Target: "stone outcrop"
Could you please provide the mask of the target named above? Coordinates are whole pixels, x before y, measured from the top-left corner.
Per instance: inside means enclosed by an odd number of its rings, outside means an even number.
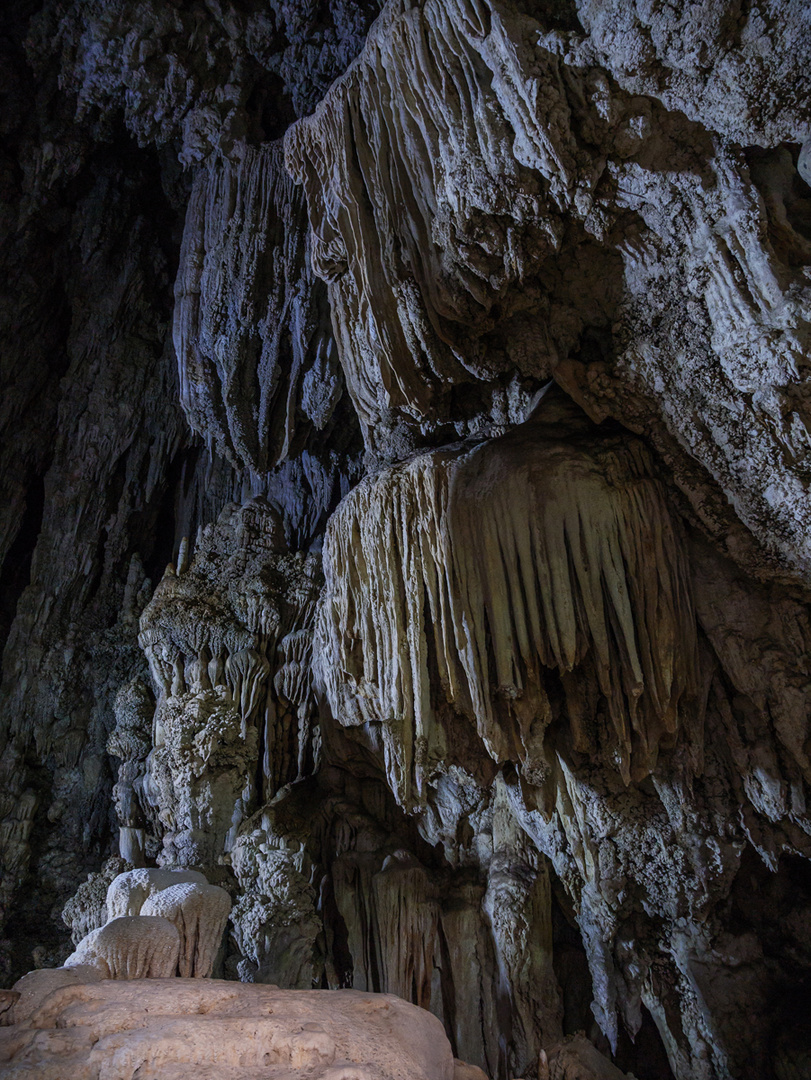
[[[284,170],[281,145],[273,144],[258,151],[243,146],[240,160],[214,164],[200,172],[191,192],[175,289],[174,342],[179,365],[180,401],[191,426],[224,456],[261,474],[313,442],[305,427],[309,426],[317,437],[331,420],[343,390],[323,283],[314,279],[309,258],[306,213],[301,193]]]
[[[180,977],[205,978],[211,976],[231,907],[231,898],[225,890],[209,883],[188,882],[171,886],[154,894],[147,899],[140,912],[141,917],[160,916],[176,926],[181,939],[181,948],[177,966]]]
[[[0,18],[0,254],[3,393],[0,397],[0,910],[4,985],[33,965],[1,1016],[11,1070],[107,1069],[205,1070],[358,1076],[610,1077],[631,1073],[653,1080],[778,1080],[803,1073],[810,1052],[805,995],[811,969],[811,621],[808,377],[811,244],[811,115],[805,87],[811,36],[803,5],[714,0],[686,7],[579,0],[389,0],[378,16],[377,2],[60,3],[38,0]],[[438,1038],[440,1072],[401,1038],[390,1068],[291,1002],[379,1002]],[[230,983],[77,983],[112,972],[94,945],[155,919],[180,938],[181,975],[225,974]],[[231,1060],[246,1025],[263,1023],[274,1060]],[[180,1056],[178,1033],[192,1028],[215,1057],[195,1064]],[[112,974],[156,974],[136,947],[113,960]],[[65,912],[77,952],[100,966],[69,968]],[[130,1033],[120,1030],[124,1008],[144,1008]],[[190,1016],[195,992],[214,1010]]]
[[[96,966],[105,978],[168,978],[177,975],[184,978],[209,978],[213,972],[231,906],[231,898],[226,890],[208,883],[204,875],[193,870],[141,868],[119,874],[108,886],[105,905],[97,926],[79,940],[74,951],[65,961],[65,967],[87,965]]]
[[[555,670],[564,690],[573,751],[618,771],[624,782],[644,779],[655,767],[661,742],[672,744],[678,732],[681,700],[696,694],[697,651],[689,574],[681,535],[639,443],[604,438],[576,411],[551,398],[540,404],[537,416],[497,441],[420,457],[359,484],[331,519],[325,545],[326,587],[320,621],[319,661],[331,710],[343,725],[396,725],[385,751],[389,784],[405,806],[424,800],[430,763],[448,761],[453,738],[442,732],[436,711],[447,706],[474,725],[491,759],[522,761],[522,776],[540,787],[552,767],[552,755],[544,749],[545,730],[554,718],[543,672]],[[691,702],[691,723],[701,722],[700,705]],[[596,702],[603,702],[607,716],[599,722]]]
[[[455,1080],[454,1060],[440,1023],[428,1013],[390,995],[370,995],[355,991],[325,992],[282,991],[277,988],[191,980],[151,980],[66,986],[45,996],[34,1013],[16,1025],[0,1031],[0,1056],[5,1077],[50,1080],[68,1075],[78,1080],[96,1080],[113,1072],[123,1080],[149,1074],[178,1080],[183,1076],[213,1077],[226,1069],[233,1080],[304,1080]]]
[[[110,882],[106,895],[106,915],[104,920],[125,916],[136,916],[140,914],[145,904],[156,894],[180,884],[207,884],[205,876],[198,871],[182,869],[139,868],[121,873]]]
[[[18,996],[7,1019],[7,1027],[13,1024],[26,1026],[29,1020],[39,1009],[42,1003],[55,991],[68,987],[91,985],[102,981],[106,975],[95,965],[76,965],[54,969],[44,968],[35,970],[26,974],[14,984],[14,993]]]
[[[384,455],[402,456],[434,432],[434,438],[524,419],[528,394],[552,374],[599,419],[611,414],[636,431],[644,429],[673,464],[673,477],[702,521],[735,557],[797,581],[809,574],[803,360],[809,320],[809,292],[801,268],[810,257],[803,219],[790,211],[801,194],[790,153],[746,157],[738,145],[713,140],[706,128],[618,86],[598,65],[592,41],[539,23],[506,2],[390,5],[375,25],[361,54],[313,113],[293,126],[285,138],[288,166],[307,191],[316,272],[327,280],[342,364],[368,444]],[[783,129],[780,138],[807,138],[808,103],[797,100]],[[628,48],[618,8],[592,15],[608,40],[608,25]],[[809,49],[808,30],[797,21],[789,55]],[[720,487],[752,537],[731,526]],[[777,36],[769,38],[773,64],[788,63]],[[755,86],[769,78],[750,61]]]
[[[283,786],[310,769],[318,756],[319,734],[315,719],[308,664],[312,621],[321,577],[319,559],[286,549],[281,515],[262,498],[226,508],[215,526],[205,527],[190,560],[185,546],[177,567],[170,566],[141,618],[139,640],[148,657],[158,696],[152,725],[151,750],[133,787],[162,839],[161,860],[167,865],[214,867],[220,855],[230,850],[242,820]]]
[[[128,870],[128,863],[119,857],[111,856],[98,872],[91,873],[86,881],[79,887],[63,909],[62,918],[65,924],[70,928],[72,941],[75,946],[90,932],[102,926],[111,918],[116,916],[137,913],[125,909],[127,905],[112,911],[108,903],[109,890],[112,883]]]
[[[115,917],[85,937],[65,962],[65,967],[84,966],[96,966],[104,978],[119,979],[171,978],[178,968],[181,945],[180,933],[174,923],[165,918],[147,915]]]

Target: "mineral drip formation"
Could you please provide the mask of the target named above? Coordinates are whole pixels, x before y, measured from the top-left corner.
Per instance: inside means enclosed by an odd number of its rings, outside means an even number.
[[[236,0],[187,4],[143,0],[36,0],[0,7],[0,898],[0,1053],[12,1076],[253,1075],[518,1080],[636,1076],[650,1080],[790,1080],[811,1075],[811,435],[811,26],[802,0],[650,5],[619,0]],[[385,1008],[399,1049],[383,1062],[371,1040],[340,1028],[365,1015],[376,1040]],[[427,1057],[398,1034],[406,1024],[438,1038]],[[275,1048],[266,1062],[246,1034],[259,1024]]]
[[[537,416],[499,440],[423,455],[359,484],[330,521],[325,550],[326,587],[318,625],[320,665],[332,711],[343,725],[383,725],[390,784],[405,806],[423,800],[432,768],[454,753],[441,720],[445,705],[472,723],[487,752],[497,762],[514,761],[531,784],[543,787],[555,756],[545,737],[562,704],[550,702],[549,674],[562,690],[570,751],[618,771],[624,783],[643,780],[655,767],[660,746],[673,746],[686,700],[691,704],[690,724],[700,729],[695,681],[697,662],[695,618],[682,535],[639,444],[626,440],[588,441],[589,423],[553,401],[545,422],[543,400]]]

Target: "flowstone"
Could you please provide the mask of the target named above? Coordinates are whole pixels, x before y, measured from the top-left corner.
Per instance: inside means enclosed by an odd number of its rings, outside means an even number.
[[[438,1019],[392,995],[371,995],[349,990],[333,992],[282,991],[277,988],[210,981],[166,979],[67,986],[46,995],[35,1012],[19,1023],[0,1030],[0,1060],[7,1080],[56,1080],[69,1075],[73,1080],[97,1080],[114,1074],[120,1080],[148,1075],[165,1080],[223,1075],[223,1068],[237,1080],[454,1080],[454,1059]]]

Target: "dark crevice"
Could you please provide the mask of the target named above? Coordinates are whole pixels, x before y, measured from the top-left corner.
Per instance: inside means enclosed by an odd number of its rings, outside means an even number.
[[[571,1035],[581,1031],[624,1072],[630,1072],[650,1080],[674,1080],[662,1039],[651,1015],[645,1007],[641,1006],[642,1026],[633,1039],[621,1023],[619,1027],[616,1052],[612,1055],[608,1041],[600,1030],[592,1012],[593,985],[585,946],[570,903],[561,883],[551,869],[552,887],[553,966],[560,990],[563,1009],[563,1035]]]
[[[458,1057],[459,1053],[454,1026],[456,1019],[456,1008],[455,989],[452,977],[452,969],[448,944],[444,931],[440,922],[438,934],[442,967],[440,973],[441,977],[440,981],[443,1013],[445,1017],[445,1028],[452,1050],[454,1057]]]
[[[675,1080],[661,1036],[651,1015],[645,1006],[641,1005],[642,1025],[633,1040],[622,1025],[619,1030],[614,1063],[624,1072],[644,1077],[648,1080]]]
[[[248,116],[248,137],[251,142],[258,144],[268,141],[279,139],[296,118],[290,98],[285,94],[283,80],[277,75],[269,73],[261,76],[254,85],[246,103],[246,112]]]
[[[332,876],[328,874],[323,878],[321,893],[321,912],[324,924],[332,934],[331,950],[332,960],[339,988],[352,988],[354,969],[353,959],[348,942],[348,928],[335,900]]]
[[[6,554],[0,573],[0,657],[4,650],[21,595],[30,582],[33,556],[42,526],[45,501],[44,481],[42,476],[37,476],[29,484],[26,496],[25,509],[16,535]],[[0,683],[3,674],[0,670]]]
[[[183,448],[175,455],[167,469],[165,483],[150,506],[136,516],[131,532],[140,541],[142,561],[146,575],[155,585],[162,578],[167,566],[175,557],[181,537],[177,535],[178,529],[178,503],[189,488],[199,453],[198,448]]]

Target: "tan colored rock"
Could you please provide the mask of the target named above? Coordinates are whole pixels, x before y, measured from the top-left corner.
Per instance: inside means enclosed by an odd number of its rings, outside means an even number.
[[[8,1026],[12,1021],[12,1008],[19,999],[20,995],[19,991],[13,990],[0,990],[0,1026]]]
[[[64,964],[68,968],[78,965],[95,965],[106,978],[115,979],[167,978],[175,975],[180,955],[181,943],[179,931],[173,923],[161,917],[139,915],[117,917],[85,937]]]
[[[488,1080],[487,1076],[481,1069],[476,1066],[468,1064],[458,1059],[454,1059],[454,1067],[453,1080]]]
[[[181,977],[208,978],[211,974],[231,908],[231,899],[228,893],[220,887],[195,881],[188,881],[176,884],[152,894],[145,902],[140,913],[141,917],[158,916],[168,920],[178,929],[181,944],[177,971]]]
[[[95,965],[78,965],[53,969],[44,968],[31,971],[16,982],[13,989],[19,996],[12,1010],[11,1022],[17,1025],[25,1025],[29,1018],[52,993],[61,988],[96,983],[107,977]]]
[[[440,1022],[430,1014],[390,995],[372,995],[351,991],[284,991],[265,986],[208,981],[174,979],[107,983],[66,988],[52,994],[24,1024],[5,1030],[0,1039],[0,1062],[5,1080],[52,1080],[69,1076],[73,1080],[132,1079],[145,1076],[171,1078],[225,1075],[234,1080],[455,1080],[453,1056]]]
[[[628,1076],[615,1066],[603,1055],[581,1033],[577,1033],[564,1041],[542,1052],[538,1068],[538,1080],[628,1080]]]
[[[696,637],[688,569],[681,534],[641,444],[602,437],[577,408],[550,399],[541,403],[536,417],[501,439],[422,455],[362,482],[343,502],[329,523],[325,548],[326,586],[319,629],[320,665],[333,713],[346,727],[381,722],[390,785],[406,808],[425,798],[426,761],[445,757],[448,748],[431,688],[430,664],[435,664],[443,697],[471,723],[492,759],[520,761],[523,777],[541,787],[555,767],[554,755],[545,748],[545,731],[552,718],[547,672],[556,671],[565,693],[574,749],[619,771],[623,781],[643,779],[655,767],[660,747],[672,745],[682,720],[695,723],[694,709],[683,707],[694,688]],[[597,724],[595,717],[604,700],[609,724]]]

